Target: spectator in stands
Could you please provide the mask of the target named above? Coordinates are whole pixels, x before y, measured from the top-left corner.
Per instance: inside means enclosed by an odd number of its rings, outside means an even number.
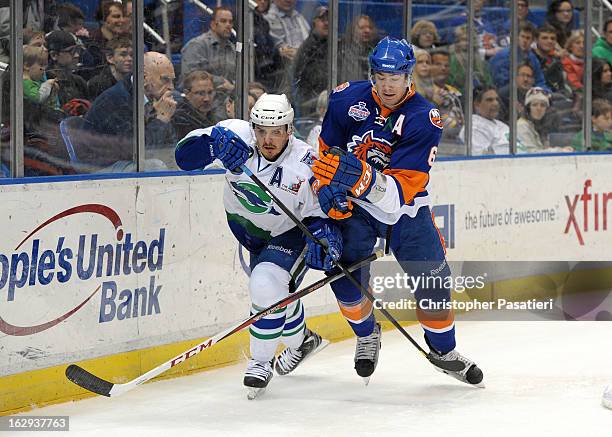
[[[569,94],[565,84],[564,69],[557,49],[557,34],[554,27],[548,24],[545,24],[538,29],[536,40],[536,46],[534,50],[539,62],[540,67],[543,73],[548,88],[555,93],[560,93],[565,95]]]
[[[48,34],[46,38],[46,44],[49,51],[50,62],[47,69],[48,78],[57,78],[59,105],[63,106],[73,99],[81,99],[86,100],[88,95],[86,81],[80,76],[73,73],[80,59],[83,47],[77,43],[76,37],[70,33],[61,30],[57,30]]]
[[[425,50],[417,48],[414,52],[415,54],[416,63],[413,74],[413,82],[415,86],[415,90],[424,97],[431,102],[433,102],[433,79],[431,73],[431,55]]]
[[[233,26],[233,14],[228,7],[222,6],[214,9],[209,31],[189,41],[182,49],[182,73],[183,77],[195,70],[210,71],[213,75],[213,82],[217,91],[231,92],[234,88],[236,69],[236,45],[230,40]]]
[[[133,54],[131,40],[125,37],[119,37],[108,42],[105,48],[106,58],[108,65],[103,69],[101,73],[88,81],[88,91],[89,99],[93,101],[99,95],[105,90],[113,86],[118,82],[122,80],[127,76],[131,74],[132,70]]]
[[[225,114],[217,110],[223,106],[214,104],[216,95],[212,75],[205,71],[196,70],[189,73],[183,81],[183,90],[185,94],[185,98],[179,101],[175,112],[172,121],[176,134],[177,139],[183,138],[188,133],[193,130],[213,125],[225,118]]]
[[[529,8],[529,0],[519,0],[516,2],[517,6],[517,11],[519,26],[527,22],[531,24],[534,28],[538,28],[536,24],[538,21],[536,17]],[[508,17],[499,29],[498,36],[498,42],[501,47],[508,47],[510,43],[511,17]]]
[[[228,95],[225,100],[225,116],[222,118],[228,119],[232,119],[237,118],[235,110],[235,101],[233,95]],[[248,98],[248,114],[254,105],[256,101],[255,96],[249,93]]]
[[[497,41],[497,31],[500,24],[489,20],[483,13],[484,0],[473,0],[474,8],[474,18],[473,22],[478,38],[479,55],[483,60],[487,60],[496,55],[502,49]],[[467,12],[462,12],[454,19],[449,22],[449,26],[453,29],[459,26],[467,24]],[[449,35],[448,40],[452,40],[453,35]]]
[[[475,90],[474,103],[474,113],[472,121],[472,152],[473,156],[494,154],[500,155],[509,153],[509,126],[501,121],[497,119],[500,111],[500,104],[499,97],[495,88],[491,87],[480,87]],[[463,140],[465,133],[463,128],[458,136]]]
[[[612,104],[608,101],[600,99],[594,99],[592,105],[592,124],[591,141],[590,146],[585,150],[592,151],[604,151],[608,152],[612,151]],[[582,130],[574,138],[572,145],[576,151],[585,151],[584,142],[584,130]]]
[[[34,31],[26,27],[23,31],[23,37],[24,45],[36,47],[43,47],[45,44],[45,36],[44,32],[40,31]]]
[[[270,33],[275,42],[276,47],[278,47],[281,56],[287,60],[293,60],[297,54],[299,48],[309,35],[310,31],[310,27],[307,21],[301,13],[295,10],[296,0],[274,0],[265,16],[270,26]]]
[[[598,99],[606,100],[612,103],[612,67],[608,61],[602,58],[593,58],[592,63],[593,76],[592,81],[592,96],[593,100]]]
[[[584,57],[585,53],[584,48],[584,32],[580,30],[578,31],[573,31],[566,43],[565,49],[568,54],[562,58],[562,63],[567,79],[567,83],[574,92],[583,90]]]
[[[567,0],[554,0],[549,4],[546,16],[546,23],[550,24],[555,30],[556,38],[556,42],[559,46],[559,48],[564,47],[567,39],[571,34],[572,30],[575,28],[574,9],[572,2]]]
[[[612,64],[612,16],[605,21],[604,27],[604,31],[603,35],[599,37],[593,47],[592,51],[593,57],[601,58],[606,59],[608,63]]]
[[[131,74],[104,92],[94,101],[92,108],[85,117],[88,128],[96,134],[98,138],[104,139],[108,147],[103,150],[98,146],[83,144],[84,147],[90,146],[92,150],[82,150],[79,160],[100,167],[108,167],[107,171],[132,171],[135,167],[132,161],[133,139],[135,132],[133,124],[133,82]],[[159,148],[173,148],[176,141],[176,136],[171,123],[176,107],[176,103],[172,96],[175,76],[172,64],[165,55],[155,52],[146,52],[144,56],[145,131],[145,144],[148,149]],[[151,165],[157,166],[159,162],[153,161]]]
[[[89,32],[84,26],[85,15],[79,7],[71,3],[62,3],[57,8],[57,25],[58,29],[71,33],[77,37],[77,39],[82,38],[89,38]]]
[[[449,49],[450,55],[450,75],[448,81],[463,94],[465,85],[468,48],[468,33],[467,26],[463,25],[455,28],[455,43],[451,45]],[[487,65],[476,53],[478,46],[474,44],[473,68],[467,68],[470,72],[474,86],[485,85],[492,85],[493,81]]]
[[[122,34],[130,38],[132,34],[132,24],[133,4],[132,0],[125,0],[122,2],[123,8],[123,19]]]
[[[534,70],[532,66],[529,62],[523,62],[517,66],[517,77],[515,82],[517,90],[517,112],[521,113],[524,109],[526,93],[534,86]],[[508,122],[510,109],[510,84],[509,84],[499,89],[498,93],[500,97],[502,106],[501,115],[500,119]]]
[[[269,25],[269,32],[274,42],[275,47],[281,57],[280,66],[277,70],[275,77],[275,83],[269,87],[279,93],[290,93],[292,79],[290,75],[299,48],[308,37],[310,33],[310,26],[303,15],[295,9],[296,4],[296,0],[273,0],[268,12],[264,17]]]
[[[367,15],[360,15],[350,22],[340,40],[338,52],[339,57],[338,78],[339,83],[350,81],[363,80],[367,80],[369,71],[368,56],[379,40],[378,33],[374,21]]]
[[[459,90],[448,83],[450,68],[450,54],[446,51],[442,49],[436,49],[431,55],[432,60],[431,69],[431,75],[433,79],[433,102],[439,108],[444,125],[443,135],[443,139],[456,139],[458,134],[462,128],[464,123],[464,119],[462,105],[462,96]]]
[[[304,42],[298,51],[295,64],[294,79],[295,86],[297,93],[297,105],[300,117],[310,117],[316,115],[316,105],[319,94],[324,90],[328,88],[327,83],[327,70],[328,56],[327,52],[329,31],[328,8],[324,6],[319,6],[316,11],[313,19],[312,30],[309,36]]]
[[[436,26],[432,21],[426,20],[418,20],[411,29],[411,42],[413,45],[422,49],[430,50],[440,45],[440,38]]]
[[[548,134],[546,130],[546,126],[543,120],[550,105],[550,99],[549,94],[545,89],[534,87],[529,89],[526,95],[524,109],[517,123],[517,138],[519,145],[519,149],[521,153],[533,153],[542,152],[549,147]]]
[[[100,28],[91,33],[91,37],[85,44],[86,49],[82,61],[83,66],[79,72],[80,75],[87,80],[100,73],[102,69],[106,66],[106,60],[104,50],[106,43],[112,39],[120,36],[123,30],[124,23],[122,6],[121,3],[111,0],[104,0],[100,5],[96,13],[96,19],[100,24]]]
[[[24,46],[23,51],[23,90],[24,98],[36,104],[43,104],[52,109],[57,110],[59,109],[57,96],[58,92],[58,88],[57,79],[45,79],[45,72],[48,62],[48,53],[46,48],[33,46]]]
[[[261,83],[259,82],[250,82],[248,88],[248,92],[254,96],[256,100],[263,95],[263,94],[268,92],[267,88]]]
[[[273,88],[282,81],[282,62],[278,47],[275,46],[275,41],[270,34],[270,26],[265,17],[270,7],[270,0],[257,0],[257,6],[253,13],[253,37],[255,57],[254,62],[254,69],[255,79],[263,84],[268,88]]]
[[[536,35],[536,30],[530,23],[524,23],[520,25],[518,43],[519,47],[518,54],[518,63],[528,61],[532,66],[534,70],[535,85],[542,88],[548,88],[544,76],[540,67],[539,59],[530,47]],[[509,84],[510,66],[510,48],[506,48],[501,51],[489,61],[489,66],[495,85],[499,88],[503,87]]]
[[[318,123],[313,126],[308,135],[306,142],[311,145],[315,153],[315,156],[318,156],[319,146],[319,136],[321,132],[322,125],[323,119],[327,110],[329,94],[328,90],[323,90],[319,95],[317,100],[316,109],[319,118]]]

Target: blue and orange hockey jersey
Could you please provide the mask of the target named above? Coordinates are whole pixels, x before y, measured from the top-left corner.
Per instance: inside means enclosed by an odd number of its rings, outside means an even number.
[[[353,200],[377,219],[388,224],[395,224],[403,213],[414,217],[421,206],[429,205],[429,196],[427,190],[430,169],[433,163],[442,132],[442,123],[439,111],[413,89],[409,93],[400,107],[393,111],[383,106],[368,80],[341,84],[332,91],[319,140],[319,151],[324,151],[330,147],[338,147],[369,163],[373,168],[387,176],[387,191],[384,198],[374,204],[365,201]]]

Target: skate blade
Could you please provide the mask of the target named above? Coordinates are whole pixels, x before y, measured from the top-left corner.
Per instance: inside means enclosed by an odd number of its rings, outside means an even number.
[[[366,387],[368,386],[370,381],[370,377],[362,377],[364,383]]]
[[[266,389],[266,388],[247,387],[247,399],[249,400],[253,400],[261,396],[265,393]]]

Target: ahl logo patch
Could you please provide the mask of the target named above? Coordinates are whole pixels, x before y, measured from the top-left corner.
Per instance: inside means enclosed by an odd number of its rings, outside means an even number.
[[[441,129],[443,129],[443,125],[440,113],[438,109],[434,108],[429,111],[429,117],[432,124],[437,127]]]
[[[334,88],[333,93],[337,93],[341,92],[346,89],[350,86],[350,84],[349,82],[345,82],[339,85]]]
[[[382,171],[388,167],[393,144],[384,138],[378,138],[374,136],[373,130],[371,130],[360,136],[356,135],[352,136],[352,141],[347,144],[348,150],[359,159],[365,161],[371,165],[377,170]]]
[[[256,184],[244,181],[238,182],[230,182],[234,194],[243,207],[253,214],[265,214],[269,213],[273,215],[280,215],[280,213],[274,209],[272,198]]]
[[[366,102],[361,101],[356,105],[351,106],[348,111],[348,115],[356,121],[362,121],[366,119],[370,115],[370,111],[366,108]]]

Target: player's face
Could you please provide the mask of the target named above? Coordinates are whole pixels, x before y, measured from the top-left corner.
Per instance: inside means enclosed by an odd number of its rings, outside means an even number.
[[[259,151],[267,160],[272,161],[276,160],[288,143],[290,135],[287,129],[287,126],[263,126],[255,125],[254,128],[257,146]]]
[[[406,95],[408,87],[408,79],[406,74],[400,74],[382,73],[378,72],[374,74],[374,86],[377,94],[385,106],[391,108],[397,105]]]

